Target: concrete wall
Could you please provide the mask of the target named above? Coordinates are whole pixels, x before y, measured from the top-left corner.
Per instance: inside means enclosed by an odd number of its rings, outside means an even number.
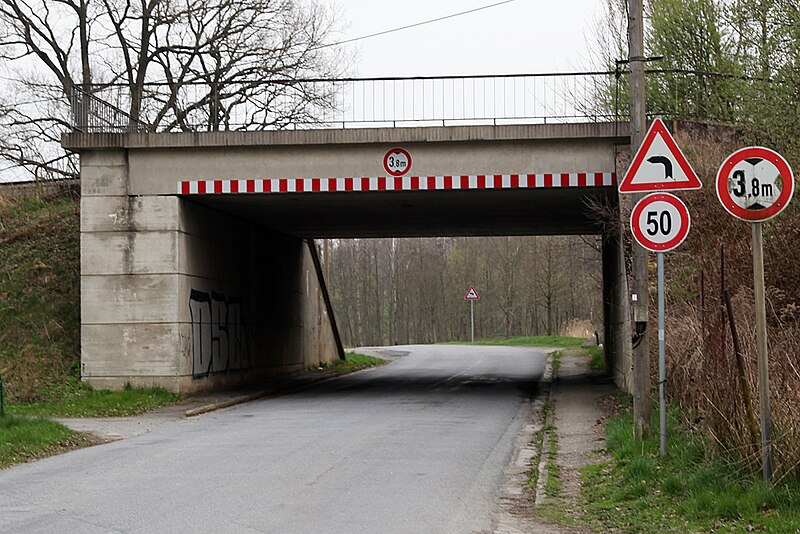
[[[81,156],[82,187],[81,226],[82,328],[82,378],[99,387],[118,388],[129,382],[134,385],[159,385],[174,391],[187,392],[253,383],[340,356],[310,251],[304,241],[273,234],[255,224],[195,204],[175,196],[129,196],[128,154],[124,150],[84,151]]]
[[[379,143],[374,145],[355,145],[228,147],[130,149],[130,169],[134,194],[170,194],[175,192],[178,180],[193,180],[298,177],[366,177],[387,176],[383,166],[383,156],[395,145]],[[422,175],[549,172],[611,172],[615,170],[614,151],[606,139],[583,140],[492,142],[482,141],[438,144],[428,143],[403,143],[413,157],[410,175]]]

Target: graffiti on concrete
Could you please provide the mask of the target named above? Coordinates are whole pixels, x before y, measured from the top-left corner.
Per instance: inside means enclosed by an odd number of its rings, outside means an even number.
[[[199,378],[215,373],[228,372],[249,367],[249,358],[247,350],[245,322],[242,313],[241,300],[235,297],[226,296],[215,292],[209,293],[192,289],[189,304],[192,326],[192,342],[193,376]]]

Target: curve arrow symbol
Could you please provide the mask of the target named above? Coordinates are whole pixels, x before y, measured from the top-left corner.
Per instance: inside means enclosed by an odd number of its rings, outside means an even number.
[[[648,157],[647,162],[655,164],[659,164],[664,165],[665,179],[673,179],[673,166],[672,161],[668,158],[664,156],[653,156],[649,158]]]

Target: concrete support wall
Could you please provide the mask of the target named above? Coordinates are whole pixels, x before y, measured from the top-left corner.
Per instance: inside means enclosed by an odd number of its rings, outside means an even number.
[[[625,268],[624,253],[621,241],[621,235],[604,235],[602,249],[604,336],[604,346],[606,358],[606,369],[613,378],[617,386],[624,392],[630,392],[632,388],[632,351],[630,339],[627,335],[630,331],[630,312],[627,303],[627,280]]]
[[[119,388],[126,384],[160,386],[183,393],[212,388],[253,384],[272,376],[299,370],[309,365],[339,357],[339,351],[311,253],[303,240],[272,234],[257,225],[186,201],[176,196],[129,196],[128,156],[124,150],[82,152],[81,259],[82,299],[82,377],[96,387]]]

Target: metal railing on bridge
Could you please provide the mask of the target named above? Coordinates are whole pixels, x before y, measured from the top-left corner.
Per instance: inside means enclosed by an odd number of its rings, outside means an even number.
[[[270,80],[178,84],[146,83],[136,92],[126,85],[75,86],[72,96],[73,129],[86,132],[200,131],[335,128],[593,122],[628,120],[627,72],[596,71],[591,72],[468,76]],[[651,114],[674,118],[706,118],[717,115],[723,120],[735,103],[719,101],[719,85],[730,82],[730,77],[692,71],[649,70],[648,103]]]
[[[128,85],[75,86],[72,98],[74,129],[87,132],[258,130],[304,128],[332,128],[417,126],[605,121],[614,119],[613,114],[595,107],[596,96],[609,82],[609,72],[584,72],[563,74],[533,74],[474,76],[316,79],[257,81],[241,81],[229,83],[195,83],[176,85],[149,83],[144,85],[137,103]]]

